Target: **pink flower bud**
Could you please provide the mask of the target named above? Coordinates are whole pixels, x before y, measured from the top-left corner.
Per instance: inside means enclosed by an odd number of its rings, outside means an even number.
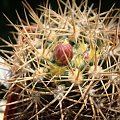
[[[61,65],[66,65],[69,63],[67,62],[71,60],[73,56],[73,52],[72,47],[69,43],[63,42],[62,42],[55,47],[54,56],[57,63]]]

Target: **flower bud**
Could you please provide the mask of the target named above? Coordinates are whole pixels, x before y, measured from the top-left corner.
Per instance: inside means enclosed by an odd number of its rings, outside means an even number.
[[[70,60],[71,60],[73,56],[73,52],[72,47],[69,43],[65,42],[62,42],[56,46],[55,49],[54,54],[55,60],[58,64],[63,65],[67,65]]]

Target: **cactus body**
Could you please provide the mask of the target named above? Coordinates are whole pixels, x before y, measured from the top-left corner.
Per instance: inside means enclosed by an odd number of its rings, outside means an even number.
[[[62,0],[58,0],[58,13],[47,7],[41,7],[37,9],[42,11],[41,17],[37,15],[32,9],[27,2],[23,2],[23,4],[29,12],[32,19],[33,19],[34,23],[29,23],[26,15],[26,24],[23,23],[19,15],[18,16],[19,22],[20,20],[20,25],[15,25],[9,20],[11,24],[15,27],[17,31],[16,36],[16,44],[7,43],[10,47],[12,46],[13,50],[11,56],[7,56],[6,50],[4,53],[7,57],[6,61],[7,61],[11,68],[11,78],[7,80],[10,85],[9,89],[7,93],[9,98],[9,94],[16,95],[18,100],[11,99],[11,103],[16,104],[14,105],[6,104],[5,119],[7,115],[14,114],[11,119],[16,120],[16,119],[23,120],[66,120],[78,120],[82,119],[99,120],[112,120],[113,118],[118,119],[120,114],[119,103],[120,105],[120,97],[119,93],[120,87],[120,49],[119,28],[118,17],[120,14],[118,9],[118,11],[111,8],[109,11],[102,13],[98,13],[92,9],[92,6],[88,7],[87,5],[87,1],[85,1],[79,6],[73,1],[72,6],[68,0],[65,4]],[[20,89],[20,91],[13,90],[14,86]],[[66,7],[63,11],[60,5],[62,4]],[[7,113],[8,109],[12,109],[12,112]],[[118,26],[117,29],[112,29],[116,26]],[[15,107],[16,112],[12,113]],[[117,13],[113,15],[113,11]],[[67,39],[67,43],[65,43]]]

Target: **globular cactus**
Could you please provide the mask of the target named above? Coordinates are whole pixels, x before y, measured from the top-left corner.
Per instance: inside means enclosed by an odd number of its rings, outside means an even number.
[[[14,36],[15,36],[16,44],[9,43],[4,40],[8,45],[8,47],[12,47],[13,51],[9,57],[4,51],[4,53],[7,59],[6,60],[9,65],[11,69],[11,77],[6,81],[10,85],[6,94],[8,95],[5,113],[4,120],[51,120],[84,120],[88,119],[99,120],[115,120],[119,119],[120,111],[120,94],[120,44],[119,21],[119,17],[120,15],[119,10],[111,8],[110,10],[102,13],[100,13],[100,8],[97,13],[97,11],[87,5],[87,1],[83,1],[79,6],[72,0],[72,6],[68,0],[65,4],[62,0],[58,0],[58,12],[53,11],[50,7],[45,7],[41,6],[37,9],[41,11],[41,15],[39,16],[35,13],[27,2],[23,2],[23,4],[28,11],[30,15],[34,22],[30,24],[28,17],[27,12],[25,12],[26,24],[22,21],[20,17],[17,13],[20,24],[18,25],[13,24],[8,18],[9,22],[14,26],[17,31]],[[62,3],[64,6],[64,10],[61,6]]]

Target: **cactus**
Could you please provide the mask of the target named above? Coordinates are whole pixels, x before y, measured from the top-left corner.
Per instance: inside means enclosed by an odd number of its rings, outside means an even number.
[[[12,51],[9,56],[5,51],[3,51],[6,58],[5,60],[10,67],[11,73],[11,77],[7,81],[9,88],[7,92],[7,101],[5,113],[4,120],[17,120],[15,119],[24,120],[71,120],[89,119],[98,120],[109,120],[118,119],[120,114],[120,110],[119,106],[120,102],[120,97],[119,93],[120,85],[120,49],[119,16],[120,15],[119,10],[112,8],[108,11],[101,13],[99,8],[98,12],[92,8],[92,4],[90,7],[87,4],[87,0],[83,2],[78,6],[73,0],[71,6],[69,0],[66,3],[61,0],[58,0],[58,12],[56,12],[51,9],[46,5],[45,7],[41,6],[37,9],[42,12],[39,17],[25,0],[23,4],[28,11],[30,15],[34,22],[30,23],[28,17],[26,10],[25,12],[26,23],[22,21],[18,13],[17,13],[20,24],[18,25],[13,24],[10,20],[6,17],[16,30],[17,31],[14,35],[15,37],[16,43],[8,42],[2,39],[0,39],[6,43],[8,47],[12,47]],[[61,7],[61,4],[64,5],[64,11]]]

